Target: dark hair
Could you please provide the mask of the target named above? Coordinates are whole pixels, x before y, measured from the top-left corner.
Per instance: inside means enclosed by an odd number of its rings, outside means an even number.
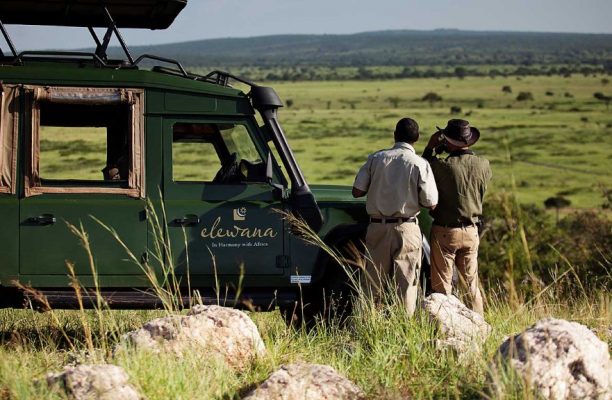
[[[395,128],[394,137],[396,142],[400,142],[413,143],[417,141],[419,137],[419,127],[416,121],[410,118],[403,118],[398,121]]]

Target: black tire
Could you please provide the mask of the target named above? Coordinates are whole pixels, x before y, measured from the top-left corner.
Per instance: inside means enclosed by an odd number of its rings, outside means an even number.
[[[355,294],[355,290],[351,285],[351,281],[345,270],[339,265],[334,265],[325,276],[325,279],[318,291],[315,295],[318,296],[318,304],[317,315],[327,324],[335,324],[344,325],[348,318],[352,315],[353,303],[353,298]]]
[[[290,305],[279,306],[281,314],[288,325],[297,328],[301,327],[312,328],[319,321],[326,325],[336,325],[343,326],[352,313],[353,299],[355,292],[352,282],[358,282],[358,268],[350,266],[351,271],[345,271],[345,268],[334,261],[330,261],[325,270],[325,274],[319,283],[304,289],[301,294],[301,299]],[[358,255],[354,250],[350,251],[350,242],[345,242],[345,244],[337,247],[343,256],[350,260]],[[362,242],[353,241],[352,248],[357,250],[359,257],[363,257],[362,246],[357,246]],[[358,260],[352,260],[351,264],[357,264]],[[350,278],[347,273],[356,274]]]
[[[308,301],[298,300],[291,304],[284,304],[279,306],[280,313],[287,326],[297,329],[304,328],[310,329],[316,325],[316,315],[315,308]]]

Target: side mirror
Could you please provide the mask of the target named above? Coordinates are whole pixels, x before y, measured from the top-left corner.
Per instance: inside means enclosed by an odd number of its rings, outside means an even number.
[[[273,168],[272,157],[271,152],[268,152],[268,155],[266,163],[266,182],[273,188],[273,192],[274,198],[279,200],[288,198],[287,193],[284,186],[277,184],[273,182]]]

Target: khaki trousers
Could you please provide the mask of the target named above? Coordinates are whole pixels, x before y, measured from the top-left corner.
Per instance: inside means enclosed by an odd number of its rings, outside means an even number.
[[[365,274],[362,275],[362,285],[366,293],[374,298],[374,302],[380,302],[383,296],[383,292],[386,285],[392,284],[405,306],[408,313],[412,315],[415,311],[421,261],[422,241],[421,231],[417,223],[410,222],[402,223],[370,223],[366,236],[366,244],[369,254],[365,269]]]
[[[466,285],[468,292],[468,306],[477,313],[483,315],[483,300],[479,289],[478,268],[477,259],[479,242],[478,229],[474,226],[454,228],[449,228],[433,225],[431,232],[431,281],[433,291],[448,295],[452,294],[453,267],[456,265],[460,274],[460,280]]]

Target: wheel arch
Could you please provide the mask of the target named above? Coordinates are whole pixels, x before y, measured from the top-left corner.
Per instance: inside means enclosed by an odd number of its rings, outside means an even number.
[[[324,243],[331,248],[339,249],[338,247],[350,241],[362,241],[364,244],[368,223],[352,223],[350,224],[342,224],[337,226],[328,233],[323,239]],[[312,277],[312,284],[316,284],[322,280],[328,271],[328,267],[333,264],[334,261],[332,256],[328,252],[323,249],[319,249]]]

